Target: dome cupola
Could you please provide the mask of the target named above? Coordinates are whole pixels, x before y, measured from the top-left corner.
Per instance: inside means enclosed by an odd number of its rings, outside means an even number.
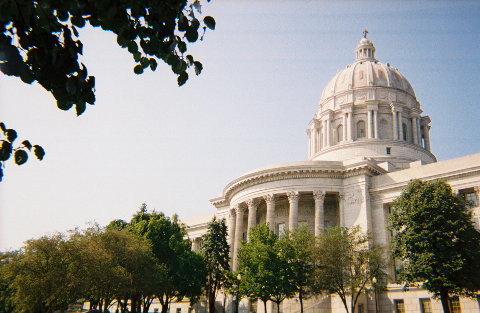
[[[356,53],[356,60],[358,61],[367,60],[376,61],[375,56],[375,47],[372,42],[372,41],[367,38],[368,30],[365,29],[363,33],[365,35],[364,36],[358,44],[355,49]]]
[[[404,75],[395,67],[389,64],[383,64],[375,58],[375,47],[372,41],[367,38],[368,31],[364,30],[363,37],[355,47],[356,57],[354,63],[348,65],[337,73],[327,84],[322,93],[317,111],[307,130],[309,137],[309,160],[345,160],[360,157],[368,158],[382,162],[387,161],[393,164],[398,169],[407,167],[409,162],[420,161],[424,163],[431,163],[437,160],[430,150],[429,126],[430,120],[428,116],[423,116],[420,104],[410,83]]]

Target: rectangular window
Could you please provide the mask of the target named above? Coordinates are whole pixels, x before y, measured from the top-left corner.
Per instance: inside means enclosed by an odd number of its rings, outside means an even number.
[[[386,147],[386,154],[389,155],[391,154],[391,147]]]
[[[451,297],[449,302],[450,306],[451,313],[461,313],[461,309],[459,297]]]
[[[402,299],[395,299],[394,301],[395,313],[405,313],[405,309],[404,300]]]
[[[279,223],[278,226],[278,235],[281,235],[285,233],[286,228],[286,224],[284,223]]]
[[[431,305],[431,299],[427,298],[421,298],[420,301],[421,313],[433,313]]]
[[[479,204],[478,198],[474,188],[467,188],[459,191],[459,193],[467,202],[467,206],[470,208],[477,207]]]
[[[468,202],[471,207],[475,207],[478,206],[478,201],[477,196],[475,192],[465,193],[465,198]]]

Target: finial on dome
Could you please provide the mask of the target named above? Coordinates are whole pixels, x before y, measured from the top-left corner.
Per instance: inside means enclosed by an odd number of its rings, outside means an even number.
[[[364,29],[363,33],[363,37],[366,38],[367,38],[368,30],[369,29]]]

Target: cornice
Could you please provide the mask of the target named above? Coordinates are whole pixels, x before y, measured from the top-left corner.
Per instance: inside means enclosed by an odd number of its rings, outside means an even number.
[[[429,181],[441,179],[452,180],[456,179],[460,179],[475,176],[480,176],[480,165],[473,168],[467,168],[459,170],[448,172],[443,172],[433,175],[423,176],[418,178]],[[400,189],[402,189],[407,186],[410,180],[404,180],[396,183],[374,188],[370,188],[370,193],[379,193],[387,191],[394,191]],[[392,173],[398,173],[397,171]]]
[[[363,160],[354,164],[344,166],[339,162],[329,162],[315,161],[305,162],[296,166],[283,166],[275,167],[265,170],[261,170],[244,175],[233,181],[226,186],[221,197],[210,200],[213,205],[217,207],[222,207],[228,205],[233,195],[252,186],[275,181],[300,179],[319,178],[342,179],[355,176],[362,175],[374,176],[384,174],[385,170],[377,166],[368,160]]]

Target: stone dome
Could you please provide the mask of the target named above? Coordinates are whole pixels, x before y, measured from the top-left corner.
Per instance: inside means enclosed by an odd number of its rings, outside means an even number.
[[[336,75],[332,78],[323,90],[320,101],[323,101],[340,94],[353,89],[368,87],[375,87],[379,86],[393,88],[404,92],[415,98],[415,93],[410,83],[400,71],[388,63],[386,64],[380,62],[374,57],[375,49],[373,42],[366,38],[363,38],[356,47],[356,59],[354,63],[348,65],[343,69],[338,71]]]
[[[309,141],[309,159],[313,161],[326,161],[330,160],[345,161],[357,158],[365,158],[379,162],[389,162],[397,169],[408,167],[410,163],[418,161],[425,164],[435,162],[436,158],[430,151],[430,118],[424,115],[411,84],[395,67],[379,62],[375,57],[375,47],[372,41],[366,37],[366,30],[364,36],[355,47],[356,59],[354,63],[348,65],[337,73],[324,88],[317,110],[307,130]]]

